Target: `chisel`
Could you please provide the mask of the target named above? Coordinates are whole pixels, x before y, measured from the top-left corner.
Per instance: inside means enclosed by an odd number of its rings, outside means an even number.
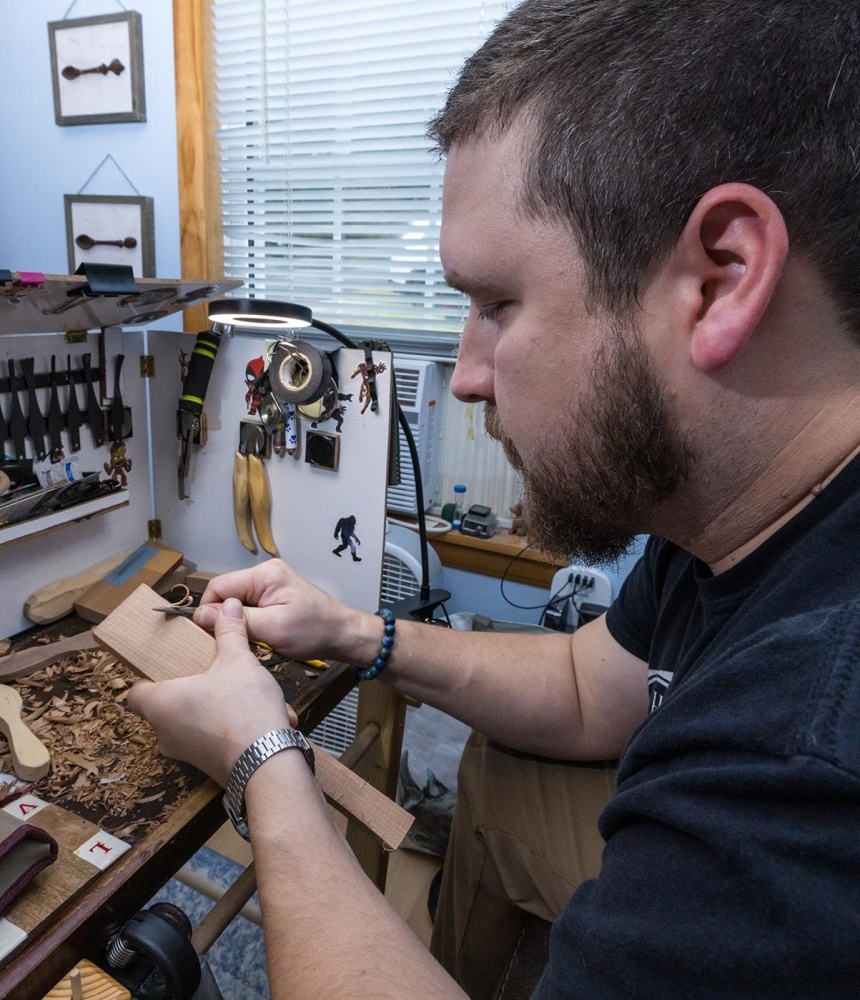
[[[46,458],[48,450],[46,446],[47,425],[44,417],[41,412],[36,394],[35,377],[35,358],[24,358],[19,361],[23,375],[28,396],[28,412],[27,423],[29,435],[33,442],[36,455],[40,461]]]
[[[71,355],[67,355],[67,364],[69,396],[66,417],[66,423],[69,435],[70,447],[72,453],[79,452],[81,447],[80,434],[80,428],[83,422],[82,414],[79,405],[74,382],[71,360]]]
[[[104,426],[102,410],[95,392],[90,365],[91,355],[87,353],[81,356],[84,372],[86,387],[87,420],[92,434],[94,445],[99,448],[104,442]]]
[[[26,421],[19,401],[17,389],[15,385],[14,361],[9,358],[8,365],[11,402],[9,428],[16,459],[22,461],[26,459],[26,451],[25,444],[27,433]]]

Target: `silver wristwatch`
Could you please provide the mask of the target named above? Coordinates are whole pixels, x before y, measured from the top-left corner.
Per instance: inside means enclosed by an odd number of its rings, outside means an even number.
[[[246,815],[244,797],[245,789],[250,778],[263,762],[284,749],[297,749],[302,751],[312,772],[314,771],[314,755],[311,747],[303,735],[295,730],[284,728],[268,732],[254,741],[239,757],[232,770],[223,798],[224,807],[237,832],[245,839],[250,839]]]

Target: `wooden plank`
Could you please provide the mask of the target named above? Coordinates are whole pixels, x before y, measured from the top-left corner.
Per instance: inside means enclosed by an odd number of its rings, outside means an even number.
[[[74,602],[75,611],[84,619],[94,622],[100,622],[128,597],[141,584],[156,586],[172,573],[182,560],[182,553],[155,542],[148,542],[136,549],[121,565],[117,567],[105,578],[86,590]]]
[[[92,632],[88,631],[70,636],[48,644],[35,646],[0,657],[0,681],[5,681],[22,678],[65,657],[71,656],[82,651],[97,648],[98,644]]]
[[[44,1000],[74,1000],[71,980],[75,971],[79,972],[80,994],[85,1000],[130,1000],[130,992],[97,966],[87,960],[83,960],[45,995]]]
[[[106,648],[138,673],[152,680],[173,679],[206,671],[214,658],[217,647],[214,638],[187,618],[165,615],[153,609],[166,604],[150,587],[142,585],[93,630],[96,639]],[[414,819],[387,797],[340,764],[321,748],[315,747],[317,779],[325,795],[335,807],[345,812],[375,835],[386,848],[394,849],[401,843]]]

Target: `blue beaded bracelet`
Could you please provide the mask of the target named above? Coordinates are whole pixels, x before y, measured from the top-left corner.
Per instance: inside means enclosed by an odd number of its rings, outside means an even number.
[[[357,674],[360,681],[373,680],[385,667],[392,651],[396,631],[395,616],[388,608],[382,608],[376,613],[383,619],[384,625],[383,637],[376,657],[368,668],[358,670]]]

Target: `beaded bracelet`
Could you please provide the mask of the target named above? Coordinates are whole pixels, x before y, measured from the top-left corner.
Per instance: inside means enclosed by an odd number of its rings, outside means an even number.
[[[376,614],[382,618],[384,623],[384,631],[380,647],[376,657],[370,666],[365,669],[359,669],[357,673],[360,681],[372,680],[383,670],[392,651],[396,631],[395,616],[388,608],[382,608]]]

